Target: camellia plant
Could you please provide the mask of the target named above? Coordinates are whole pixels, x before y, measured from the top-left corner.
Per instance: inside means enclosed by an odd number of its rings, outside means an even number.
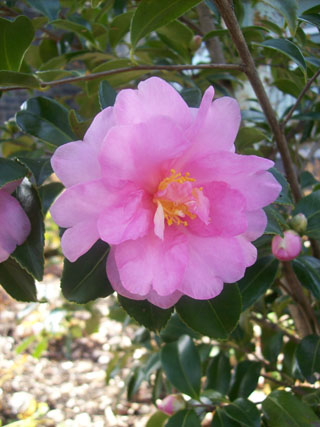
[[[143,327],[145,355],[134,367],[128,383],[128,399],[133,400],[143,381],[149,381],[155,408],[147,426],[320,426],[320,331],[319,318],[320,278],[320,236],[319,135],[320,103],[319,82],[320,6],[318,0],[233,0],[83,0],[5,1],[0,5],[0,87],[2,108],[16,100],[16,110],[4,118],[0,138],[0,284],[15,300],[37,302],[36,281],[43,280],[45,253],[45,219],[51,217],[60,228],[61,249],[65,259],[60,285],[66,300],[81,304],[114,294],[125,312]]]

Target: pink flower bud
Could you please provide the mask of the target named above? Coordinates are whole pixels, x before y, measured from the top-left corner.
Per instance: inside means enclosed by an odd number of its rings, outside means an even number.
[[[159,410],[163,412],[168,415],[172,415],[180,410],[184,409],[186,405],[186,404],[182,396],[182,395],[177,394],[173,394],[165,397],[161,402],[157,404]]]
[[[292,230],[284,231],[284,236],[283,238],[279,235],[274,236],[272,240],[272,252],[274,256],[278,259],[282,261],[288,261],[292,260],[298,256],[300,252],[302,247],[301,238],[296,232]]]
[[[290,224],[294,230],[298,232],[299,233],[304,233],[307,227],[307,221],[308,223],[306,216],[302,213],[298,213],[300,214],[295,215],[290,222]]]

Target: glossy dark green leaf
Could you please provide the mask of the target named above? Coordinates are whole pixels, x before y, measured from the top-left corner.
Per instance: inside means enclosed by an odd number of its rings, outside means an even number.
[[[275,279],[277,272],[279,263],[277,259],[272,256],[267,256],[259,259],[253,266],[248,268],[243,279],[238,282],[239,287],[242,297],[242,304],[244,310],[251,306],[258,299],[265,294],[265,293],[272,285]]]
[[[305,74],[306,71],[306,63],[303,55],[300,49],[297,45],[290,41],[286,39],[282,39],[269,39],[264,42],[260,44],[261,46],[275,50],[283,54],[296,63]]]
[[[200,419],[194,410],[186,409],[184,410],[178,411],[177,413],[170,417],[168,421],[165,425],[167,427],[201,427],[201,424]]]
[[[296,31],[297,23],[297,14],[298,4],[297,0],[263,0],[264,3],[266,3],[271,6],[279,12],[284,17],[287,22],[292,36],[294,36]]]
[[[255,389],[257,385],[259,376],[260,376],[261,364],[260,362],[246,360],[241,362],[236,366],[231,385],[229,393],[230,400],[235,400],[236,398],[241,397],[245,398],[249,396]]]
[[[196,88],[184,88],[180,93],[182,97],[188,105],[190,107],[198,108],[200,106],[201,100],[202,95],[200,89],[195,87]]]
[[[140,386],[143,381],[148,381],[151,374],[160,369],[161,365],[160,359],[160,355],[157,351],[157,353],[151,353],[147,359],[143,359],[143,364],[136,366],[136,368],[133,372],[129,381],[127,389],[127,397],[130,401],[137,392]]]
[[[312,409],[298,399],[297,397],[290,393],[282,390],[276,390],[271,393],[268,396],[262,403],[262,408],[269,427],[306,427],[317,426],[320,422],[320,420],[312,410]]]
[[[35,89],[39,89],[40,87],[40,82],[34,75],[30,74],[13,71],[0,71],[0,86],[5,87],[10,86],[21,87],[25,87]]]
[[[278,197],[275,202],[275,203],[288,205],[293,206],[293,202],[291,194],[289,185],[287,181],[283,175],[276,168],[272,168],[268,170],[270,171],[277,180],[281,186],[282,188],[280,193]]]
[[[134,300],[128,299],[120,295],[118,295],[119,302],[126,312],[131,316],[139,323],[145,326],[148,330],[159,331],[165,326],[169,319],[172,313],[173,309],[162,309],[152,304],[146,300]]]
[[[157,411],[150,417],[146,424],[146,427],[164,427],[167,420],[168,419],[168,415],[160,411]]]
[[[295,211],[294,209],[293,215],[302,212],[307,217],[308,221],[307,229],[305,233],[311,238],[320,239],[320,190],[318,190],[301,199],[296,206]]]
[[[109,40],[112,47],[115,48],[122,38],[128,33],[130,29],[130,25],[133,14],[133,12],[131,11],[116,16],[111,22],[109,28]]]
[[[162,41],[179,55],[186,61],[190,61],[190,47],[193,37],[193,33],[191,29],[180,21],[176,20],[168,24],[157,29],[157,33],[159,37]]]
[[[255,404],[248,400],[243,398],[239,398],[235,400],[229,405],[224,407],[224,411],[227,416],[233,420],[239,423],[243,426],[250,427],[260,427],[260,414]]]
[[[304,376],[309,382],[314,383],[316,379],[319,379],[320,375],[320,337],[316,335],[309,335],[304,338],[299,344],[297,350],[296,355],[299,367],[301,371]],[[313,374],[317,374],[316,376]]]
[[[218,407],[215,412],[214,415],[211,425],[211,427],[243,427],[239,423],[230,418],[226,413],[224,408],[220,408]]]
[[[41,200],[42,208],[43,215],[45,216],[53,202],[62,191],[64,187],[61,183],[57,182],[51,182],[45,185],[44,185],[39,188],[39,195]]]
[[[4,262],[0,263],[0,283],[9,295],[15,299],[19,301],[29,302],[37,300],[36,290],[34,278],[24,269],[12,258],[10,258]]]
[[[161,354],[161,358],[162,366],[169,380],[179,391],[197,399],[199,396],[200,391],[201,367],[200,358],[196,348],[193,343],[192,339],[187,335],[183,335],[175,342],[169,343],[162,347]]]
[[[316,27],[320,27],[320,15],[315,13],[313,14],[304,14],[298,18],[298,19],[306,22],[312,25],[315,25]]]
[[[262,131],[257,128],[253,127],[242,127],[239,131],[236,138],[235,144],[237,148],[237,152],[241,152],[244,148],[250,147],[255,143],[260,141],[266,139],[265,135]]]
[[[47,142],[55,146],[58,146],[76,139],[70,126],[68,118],[68,110],[56,101],[45,97],[35,97],[30,99],[22,106],[22,110],[17,113],[16,118],[17,124],[22,130]]]
[[[16,196],[29,218],[31,225],[31,231],[25,242],[16,248],[12,255],[20,265],[24,268],[35,278],[40,281],[43,277],[44,265],[44,228],[43,217],[39,195],[36,189],[29,183],[24,182],[16,189]]]
[[[310,291],[311,291],[316,299],[320,299],[320,260],[314,257],[310,256],[300,256],[292,261],[292,265],[294,270],[302,285]]]
[[[22,165],[16,161],[0,157],[0,188],[9,183],[15,181],[23,179],[27,174],[27,169]]]
[[[177,341],[180,336],[184,335],[188,335],[196,339],[200,339],[201,335],[190,328],[182,321],[175,312],[170,318],[166,325],[161,331],[160,335],[162,340],[165,342],[170,342]]]
[[[95,39],[91,31],[89,31],[87,27],[76,22],[70,20],[64,19],[58,19],[51,22],[52,23],[50,24],[59,29],[62,29],[67,31],[76,33],[79,37],[82,37],[90,42],[90,43],[95,44]]]
[[[285,93],[297,98],[299,95],[301,91],[299,87],[296,85],[294,81],[287,79],[277,79],[279,80],[275,80],[273,83],[278,89]]]
[[[100,83],[99,88],[99,101],[101,108],[102,109],[106,108],[110,106],[113,106],[117,95],[117,93],[113,88],[108,82],[104,80]]]
[[[313,174],[308,171],[303,171],[299,177],[299,179],[301,186],[303,189],[306,188],[311,187],[319,183],[320,182],[316,179],[315,178]]]
[[[283,334],[272,329],[267,327],[263,327],[261,337],[261,347],[264,358],[274,365],[281,350],[283,339]]]
[[[228,393],[231,376],[231,367],[229,359],[222,351],[218,355],[212,358],[208,366],[206,374],[207,378],[206,389],[212,389],[218,391],[224,395]]]
[[[65,259],[63,272],[61,282],[62,291],[65,297],[70,301],[82,304],[101,297],[105,297],[113,293],[113,291],[106,274],[106,262],[109,251],[109,247],[106,243],[99,240],[89,251],[73,263]]]
[[[69,111],[69,122],[71,127],[74,134],[78,140],[83,140],[85,134],[90,126],[92,122],[92,119],[90,119],[83,121],[80,119],[75,110],[74,111],[73,109]]]
[[[26,0],[29,5],[36,10],[45,15],[51,20],[56,19],[60,10],[60,7],[59,0],[45,0],[47,1],[39,0]]]
[[[26,51],[33,40],[34,32],[33,26],[31,20],[25,16],[19,16],[12,21],[6,19],[0,18],[0,70],[4,70],[19,71]]]
[[[200,0],[163,0],[160,2],[157,0],[142,0],[136,10],[131,23],[131,42],[134,49],[139,40],[151,32],[171,22],[182,15],[190,9],[202,1]]]
[[[241,296],[237,284],[225,284],[222,292],[217,297],[210,300],[195,300],[185,296],[181,298],[176,305],[176,309],[180,316],[186,324],[196,331],[204,335],[218,339],[226,339],[236,326],[242,309]],[[201,312],[201,316],[194,315]]]
[[[268,222],[264,233],[273,235],[278,234],[282,236],[283,234],[283,230],[286,226],[286,221],[282,215],[274,204],[273,204],[264,208],[264,210],[267,215]]]
[[[29,170],[32,174],[35,180],[35,183],[39,186],[43,184],[43,183],[53,172],[50,161],[50,159],[44,158],[46,159],[36,158],[19,157],[19,161],[23,163]]]

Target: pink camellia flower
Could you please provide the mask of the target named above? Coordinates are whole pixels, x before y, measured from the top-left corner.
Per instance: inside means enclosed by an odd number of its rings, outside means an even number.
[[[71,142],[58,148],[52,159],[53,169],[66,187],[66,191],[60,196],[51,209],[52,218],[62,227],[67,228],[61,242],[63,252],[70,261],[74,261],[90,249],[99,238],[111,245],[107,266],[107,273],[112,286],[119,294],[132,299],[145,299],[162,308],[173,306],[183,294],[196,299],[211,299],[222,291],[224,283],[234,282],[243,277],[246,268],[254,263],[257,255],[255,246],[249,243],[263,234],[267,221],[262,208],[275,200],[281,188],[268,169],[274,165],[272,161],[260,157],[235,154],[234,140],[240,124],[240,111],[238,103],[233,98],[225,97],[212,101],[214,91],[211,86],[206,90],[199,108],[189,108],[173,87],[160,78],[152,77],[139,84],[137,90],[127,89],[119,92],[114,107],[108,107],[96,116],[84,137],[84,141]]]
[[[14,197],[10,195],[16,188],[19,185],[20,181],[16,181],[7,184],[0,189],[0,225],[1,223],[0,232],[0,262],[7,260],[11,253],[15,250],[16,246],[22,244],[30,233],[31,227],[29,219],[19,203]]]
[[[272,252],[274,256],[278,259],[282,261],[288,261],[292,260],[298,256],[302,248],[301,238],[295,231],[291,230],[286,230],[288,231],[284,231],[284,238],[279,235],[274,236],[272,240]]]
[[[186,403],[181,394],[173,394],[167,396],[161,401],[157,404],[158,409],[166,414],[170,416],[186,407]]]

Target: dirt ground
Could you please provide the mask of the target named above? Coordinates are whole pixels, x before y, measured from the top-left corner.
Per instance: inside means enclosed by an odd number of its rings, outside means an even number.
[[[47,426],[68,427],[114,427],[143,427],[155,408],[151,403],[126,402],[125,382],[130,372],[129,368],[123,369],[106,384],[106,371],[115,356],[116,349],[123,351],[132,348],[132,339],[135,328],[131,326],[123,328],[123,324],[108,317],[110,303],[106,300],[99,300],[94,307],[94,312],[101,315],[98,331],[89,335],[82,332],[89,313],[78,311],[71,315],[60,309],[64,302],[60,295],[58,279],[52,276],[39,286],[40,297],[45,298],[50,302],[29,304],[16,302],[0,291],[0,418],[3,426],[12,421],[25,420],[15,425],[19,427]],[[140,401],[148,401],[150,392],[145,385],[145,390],[140,393]],[[26,339],[32,340],[27,348],[18,353],[20,343],[27,343]],[[71,329],[73,335],[72,339],[66,339]],[[32,356],[32,352],[38,353],[38,358]]]

